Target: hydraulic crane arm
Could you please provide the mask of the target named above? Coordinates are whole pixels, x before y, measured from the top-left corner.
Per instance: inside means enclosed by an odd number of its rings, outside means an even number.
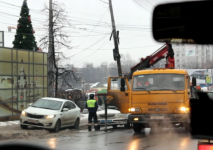
[[[138,64],[134,66],[130,69],[130,73],[128,75],[127,73],[127,78],[130,79],[131,79],[134,72],[138,70],[144,70],[151,67],[152,66],[162,59],[166,58],[166,62],[165,67],[166,68],[174,69],[175,63],[174,56],[174,52],[172,48],[172,45],[170,44],[166,44],[164,45],[152,54],[151,55],[146,57],[147,58],[141,58],[141,60]]]

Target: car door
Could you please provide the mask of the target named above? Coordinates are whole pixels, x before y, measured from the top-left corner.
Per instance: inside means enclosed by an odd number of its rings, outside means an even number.
[[[68,109],[67,125],[70,126],[73,124],[73,116],[72,103],[73,102],[69,101],[67,103],[69,111]]]
[[[125,92],[121,91],[120,90],[120,82],[122,77],[109,77],[108,79],[107,96],[107,101],[108,105],[117,107],[122,113],[130,113],[128,112],[129,104],[129,99],[130,89],[129,82],[126,78],[125,81]]]
[[[62,113],[61,118],[61,124],[62,126],[66,126],[69,125],[69,121],[68,123],[69,119],[69,112],[70,114],[69,110],[67,111],[63,111],[63,108],[65,108],[69,109],[69,105],[68,102],[69,101],[65,102],[63,106],[61,112],[62,110],[61,115]]]
[[[71,117],[70,115],[71,119],[71,124],[74,125],[75,121],[78,116],[78,110],[79,112],[81,111],[77,109],[76,105],[72,102],[70,102],[71,107],[70,112]]]

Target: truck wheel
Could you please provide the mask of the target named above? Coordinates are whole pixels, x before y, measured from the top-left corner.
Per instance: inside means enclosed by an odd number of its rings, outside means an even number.
[[[129,121],[126,122],[128,123],[123,126],[126,128],[130,128],[131,127]]]
[[[133,123],[133,129],[135,133],[141,133],[142,129],[143,129],[143,125],[140,123]]]
[[[188,123],[184,123],[184,128],[185,132],[188,132],[186,133],[190,132],[190,124]]]

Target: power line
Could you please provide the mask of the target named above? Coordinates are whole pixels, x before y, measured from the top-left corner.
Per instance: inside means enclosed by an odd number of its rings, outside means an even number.
[[[17,17],[21,17],[19,16],[7,13],[1,12],[0,10],[0,13],[7,15]],[[22,17],[20,18],[27,19],[28,19],[28,17]],[[37,21],[39,20],[34,19],[36,21],[41,22],[43,21]]]
[[[39,10],[29,9],[30,8],[26,9],[28,8],[22,8],[22,6],[20,6],[9,3],[1,1],[0,2],[1,3],[15,7],[17,7],[23,9],[29,10],[37,12],[37,14],[44,14],[40,12],[42,11]],[[14,8],[13,7],[13,9],[14,9]]]
[[[96,28],[97,26],[100,22],[101,21],[107,11],[106,9],[105,13],[102,15],[102,17],[100,18],[99,22],[96,25],[91,31],[83,40],[78,46],[80,46]],[[81,51],[80,53],[83,52],[85,50]],[[74,49],[75,50],[75,49]],[[86,49],[85,49],[86,50]],[[79,54],[79,53],[78,53]]]
[[[150,2],[148,1],[150,0],[146,0],[149,4],[153,6],[154,5]]]
[[[75,13],[73,14],[77,13],[75,14],[82,14],[87,15],[100,17],[102,15],[92,14],[91,14],[80,11],[72,9],[72,11],[76,11],[80,13],[73,12]],[[126,18],[139,19],[141,20],[142,19],[138,17],[134,17],[120,16],[114,15],[117,19],[117,17],[122,18]],[[70,13],[72,14],[74,13],[69,11],[66,13]]]
[[[135,0],[133,0],[133,1],[143,8],[148,12],[151,14],[152,14],[152,13],[140,4]]]
[[[100,57],[100,59],[95,59],[96,61],[92,63],[100,62],[99,61],[104,58]],[[108,52],[107,51],[109,51],[109,49],[104,53],[103,52],[102,56],[106,56],[104,55]],[[101,50],[99,47],[99,52]],[[112,51],[111,49],[110,51]]]
[[[97,41],[88,47],[81,51],[69,57],[72,57],[77,55],[81,53],[86,50],[95,45],[101,41],[109,35],[111,34],[109,33],[107,34]]]
[[[89,57],[95,53],[103,46],[108,42],[109,43],[108,39],[107,41],[106,41],[97,49],[95,51],[89,55],[78,61],[72,64],[77,64],[82,61]]]
[[[128,47],[122,48],[123,47],[119,48],[123,50],[125,49],[127,50],[130,49],[139,49],[147,47],[152,47],[157,46],[159,45],[152,45],[150,46],[135,47]],[[111,51],[111,49],[100,49],[98,50],[107,51]],[[97,49],[89,49],[86,51],[92,51]],[[84,48],[75,48],[78,49],[86,49]]]
[[[22,33],[18,33],[14,32],[4,31],[5,32],[16,34],[21,34],[28,35],[32,35],[30,34]],[[81,36],[66,36],[69,37],[85,37],[87,35],[83,35]],[[91,36],[95,36],[106,35],[106,32],[105,34],[101,34],[93,35],[88,35]],[[43,36],[45,35],[41,35],[35,34],[38,36]],[[34,30],[37,32],[39,31]],[[47,37],[49,37],[48,35]],[[108,34],[108,33],[107,32],[107,34]],[[57,35],[56,34],[56,36],[57,36]]]

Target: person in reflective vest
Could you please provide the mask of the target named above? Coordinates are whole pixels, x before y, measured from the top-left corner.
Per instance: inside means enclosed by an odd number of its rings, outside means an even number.
[[[92,127],[92,118],[94,121],[94,126],[95,130],[98,130],[98,125],[97,114],[96,114],[98,107],[97,101],[94,99],[94,94],[90,94],[89,96],[89,100],[87,100],[85,107],[86,108],[87,108],[89,113],[88,118],[88,131],[91,131]]]

